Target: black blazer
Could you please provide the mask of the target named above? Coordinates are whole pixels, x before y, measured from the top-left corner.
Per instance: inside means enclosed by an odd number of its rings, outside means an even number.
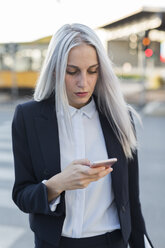
[[[29,213],[30,226],[37,236],[54,245],[58,245],[60,238],[65,215],[65,201],[64,197],[65,191],[61,195],[61,200],[55,212],[51,212],[47,197],[47,191],[46,187],[41,180],[48,179],[61,171],[60,164],[60,160],[59,139],[57,121],[53,98],[48,99],[40,102],[31,101],[17,106],[13,120],[12,127],[12,135],[14,159],[15,171],[15,183],[13,189],[13,199],[17,206],[24,212]],[[118,213],[123,237],[126,243],[129,242],[131,248],[144,248],[144,233],[147,237],[144,221],[142,216],[139,198],[139,190],[138,163],[137,154],[134,154],[134,160],[127,160],[124,154],[121,146],[105,116],[99,112],[100,120],[105,140],[108,156],[110,158],[117,157],[118,161],[115,165],[114,171],[112,173],[112,182],[115,198]]]

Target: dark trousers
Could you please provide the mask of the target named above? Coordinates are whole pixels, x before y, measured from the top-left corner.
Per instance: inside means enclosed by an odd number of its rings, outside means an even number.
[[[126,243],[125,245],[120,230],[115,230],[115,231],[101,235],[92,237],[76,239],[74,238],[61,237],[60,246],[57,247],[47,243],[48,242],[43,241],[36,236],[35,237],[35,248],[79,248],[127,248],[127,247]]]

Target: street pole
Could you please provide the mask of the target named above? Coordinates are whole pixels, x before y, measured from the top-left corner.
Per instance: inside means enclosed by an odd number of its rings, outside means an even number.
[[[10,43],[9,46],[9,53],[11,54],[13,62],[13,65],[11,71],[11,78],[12,82],[11,89],[11,96],[13,101],[16,101],[14,100],[18,99],[18,87],[17,83],[16,70],[16,54],[18,45],[15,43]]]
[[[141,69],[141,78],[140,80],[141,88],[139,100],[139,104],[140,106],[144,106],[146,103],[146,83],[145,85],[146,79],[146,60],[145,55],[143,49],[141,37],[140,36],[138,47],[138,54],[139,66]]]

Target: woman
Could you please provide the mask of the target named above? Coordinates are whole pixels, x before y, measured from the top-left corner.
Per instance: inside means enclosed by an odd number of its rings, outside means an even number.
[[[87,26],[80,24],[65,25],[53,36],[49,46],[46,58],[38,80],[34,95],[34,101],[23,104],[17,106],[12,124],[13,146],[15,165],[15,182],[13,190],[13,200],[22,211],[30,214],[30,227],[35,232],[35,248],[72,247],[96,247],[125,248],[128,244],[133,248],[153,247],[147,236],[139,200],[137,145],[132,118],[133,109],[126,105],[121,92],[118,81],[115,76],[108,58],[97,35]],[[92,161],[104,160],[110,158],[118,158],[113,168],[103,166],[95,168],[91,168]]]

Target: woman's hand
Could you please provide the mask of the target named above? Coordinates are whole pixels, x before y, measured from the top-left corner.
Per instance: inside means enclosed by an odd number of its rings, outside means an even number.
[[[47,187],[48,191],[48,201],[52,200],[66,190],[82,189],[87,187],[91,182],[96,181],[102,178],[111,172],[114,169],[110,168],[101,167],[95,168],[90,168],[90,161],[86,159],[82,159],[80,160],[76,160],[74,161],[64,169],[61,173],[57,174],[51,178],[45,183]]]

